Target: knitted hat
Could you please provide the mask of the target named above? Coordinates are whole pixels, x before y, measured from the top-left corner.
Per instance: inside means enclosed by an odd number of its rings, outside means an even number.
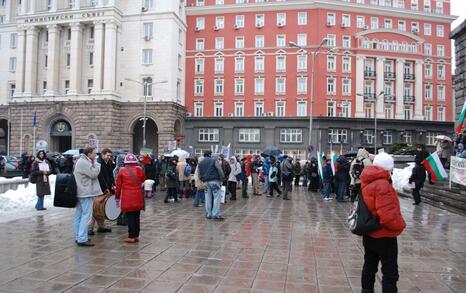
[[[124,163],[125,164],[136,164],[138,163],[138,159],[134,154],[130,153],[129,153],[125,156]]]
[[[381,153],[377,155],[376,155],[373,162],[373,165],[381,167],[386,170],[388,171],[392,171],[394,167],[394,161],[393,157],[386,153]]]

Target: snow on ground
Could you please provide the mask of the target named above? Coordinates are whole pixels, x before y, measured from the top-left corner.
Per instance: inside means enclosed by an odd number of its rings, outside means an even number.
[[[408,187],[409,185],[409,179],[411,175],[412,171],[414,167],[414,163],[408,163],[408,166],[402,169],[398,168],[393,169],[392,179],[394,188],[399,192],[403,190],[404,187]]]
[[[35,206],[37,199],[36,192],[36,188],[35,184],[28,183],[30,184],[22,184],[18,186],[17,190],[9,190],[6,192],[0,194],[0,222],[3,222],[13,220],[19,218],[33,215],[33,213],[39,213],[35,210]],[[53,196],[49,195],[45,196],[44,205],[47,208],[53,208]],[[49,176],[52,194],[54,194],[55,182],[55,175]]]

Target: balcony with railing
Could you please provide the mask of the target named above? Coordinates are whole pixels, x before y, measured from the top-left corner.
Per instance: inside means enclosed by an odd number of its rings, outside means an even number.
[[[375,78],[376,76],[376,71],[370,70],[364,70],[364,77],[367,78]]]
[[[415,74],[407,73],[405,73],[404,76],[404,80],[413,81],[415,80]]]
[[[404,95],[404,102],[407,103],[414,103],[415,101],[415,96],[408,95]]]
[[[384,97],[384,101],[390,103],[390,102],[394,102],[396,101],[396,97],[394,95],[390,94],[385,94]]]
[[[384,78],[387,79],[395,79],[396,77],[396,73],[394,72],[384,72]]]
[[[364,101],[367,102],[372,102],[376,100],[376,98],[377,98],[375,93],[364,93]]]

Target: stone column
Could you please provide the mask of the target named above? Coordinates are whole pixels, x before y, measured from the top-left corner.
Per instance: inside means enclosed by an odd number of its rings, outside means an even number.
[[[58,25],[53,24],[47,26],[48,32],[48,50],[47,54],[48,58],[47,79],[47,89],[45,95],[48,96],[52,96],[57,95],[58,91],[59,60],[60,56],[59,49],[60,31]]]
[[[59,0],[52,0],[51,5],[50,13],[51,12],[56,12],[57,10],[57,5],[58,7],[57,1]]]
[[[30,14],[34,14],[36,11],[36,0],[29,0],[29,8],[28,13]],[[22,0],[25,2],[28,0]]]
[[[33,26],[27,29],[26,38],[26,46],[25,69],[25,80],[24,91],[23,96],[32,96],[32,94],[36,93],[37,81],[37,71],[38,39],[38,31],[37,27]]]
[[[70,72],[70,89],[67,95],[74,95],[80,93],[82,87],[81,80],[81,76],[82,54],[82,27],[80,23],[71,23],[71,50],[70,55],[71,53]]]
[[[25,73],[24,67],[25,65],[25,50],[26,32],[25,27],[21,26],[18,28],[17,47],[16,49],[17,53],[17,57],[16,80],[16,84],[15,97],[21,97],[24,91]]]
[[[103,63],[103,49],[104,27],[102,21],[95,21],[94,24],[94,78],[93,76],[94,81],[92,93],[100,93],[102,90],[102,85]]]
[[[19,8],[19,15],[24,15],[26,13],[27,9],[27,2],[26,0],[22,0],[21,4]]]
[[[377,96],[376,105],[375,109],[377,118],[383,119],[384,117],[384,95],[378,95],[382,92],[384,92],[384,65],[385,59],[383,58],[378,57],[377,59],[376,68],[376,93],[375,93]]]
[[[364,63],[365,57],[357,54],[356,59],[356,95],[355,100],[356,98],[355,113],[355,118],[363,118],[365,117],[364,112],[364,97],[362,96],[358,96],[358,94],[363,94],[364,90]]]
[[[116,70],[116,50],[117,26],[114,21],[110,21],[105,23],[105,33],[104,72],[104,84],[103,91],[106,93],[111,93],[115,90]]]
[[[74,7],[71,9],[76,10],[80,9],[80,1],[79,0],[75,0]]]
[[[5,10],[6,12],[5,17],[5,21],[6,23],[10,23],[11,19],[13,14],[11,10],[11,1],[6,1],[5,6]]]
[[[415,69],[415,110],[414,119],[417,120],[424,120],[423,111],[423,101],[424,97],[423,92],[423,61],[421,60],[416,60]]]
[[[404,119],[404,96],[403,98],[404,92],[404,66],[405,60],[401,59],[397,59],[396,64],[396,105],[395,118],[398,119]]]
[[[104,0],[98,0],[97,7],[103,7],[104,5]]]

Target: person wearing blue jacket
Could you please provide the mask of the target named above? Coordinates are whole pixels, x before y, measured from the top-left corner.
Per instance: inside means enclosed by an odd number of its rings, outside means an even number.
[[[278,184],[279,170],[278,165],[279,167],[279,163],[276,162],[275,157],[271,156],[270,159],[269,181],[269,193],[268,197],[273,197],[273,193],[275,189],[278,193],[278,197],[280,197],[281,193],[281,191]]]
[[[269,177],[270,165],[270,161],[269,157],[266,157],[264,160],[263,167],[263,171],[262,169],[264,176],[264,180],[263,193],[266,194],[269,190]]]
[[[331,200],[330,196],[332,187],[333,177],[333,172],[331,166],[331,162],[330,160],[326,160],[326,164],[323,168],[323,192],[324,200],[329,201],[327,200]]]

